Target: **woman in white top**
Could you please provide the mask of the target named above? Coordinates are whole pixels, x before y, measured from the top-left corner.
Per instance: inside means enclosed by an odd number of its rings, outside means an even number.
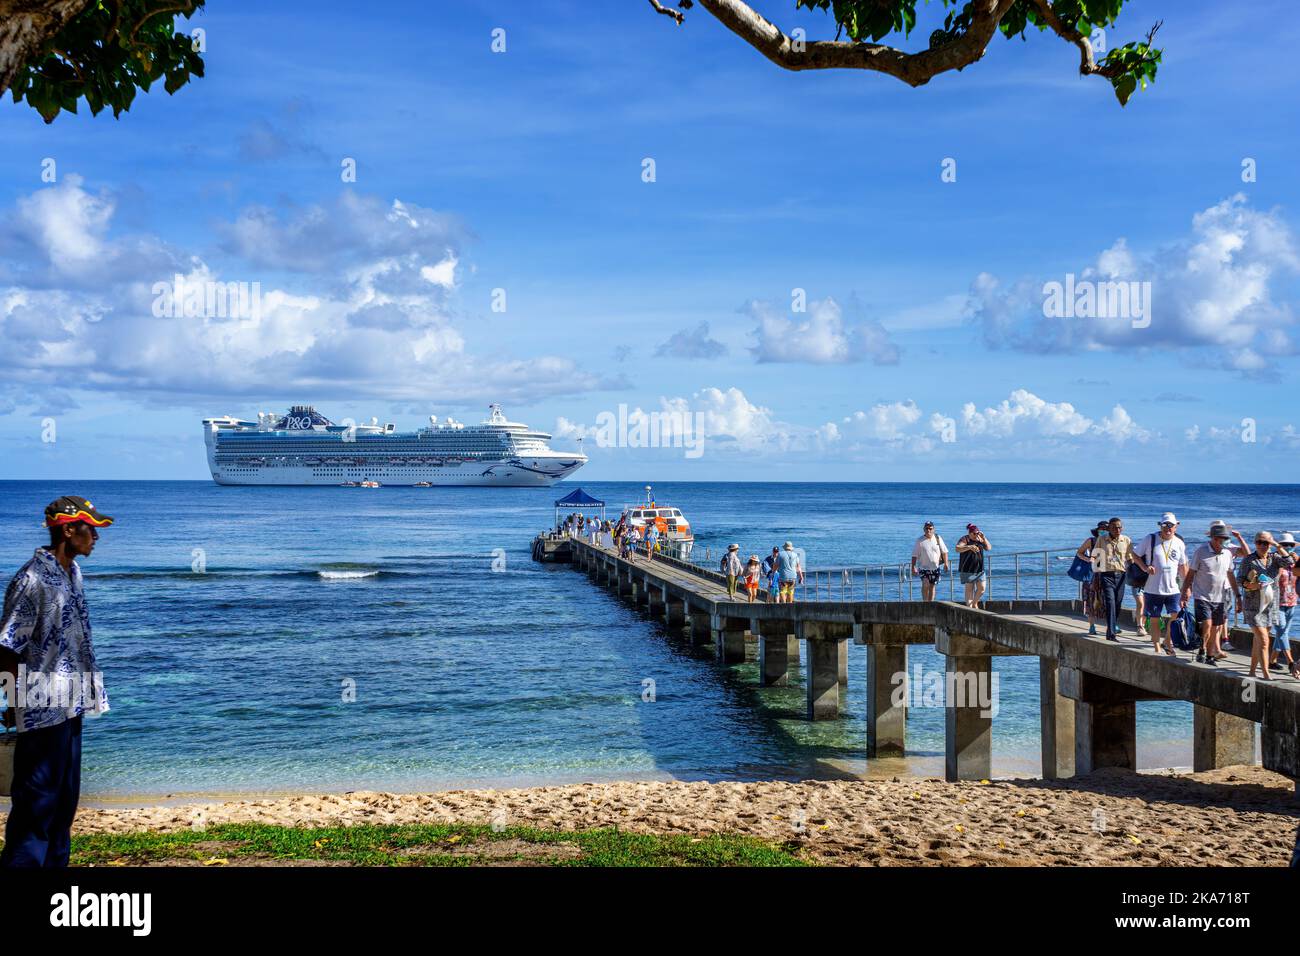
[[[911,559],[912,574],[921,576],[922,600],[927,601],[934,600],[936,586],[943,570],[948,569],[948,551],[942,537],[936,534],[933,522],[927,521],[923,528],[923,535],[915,543]]]

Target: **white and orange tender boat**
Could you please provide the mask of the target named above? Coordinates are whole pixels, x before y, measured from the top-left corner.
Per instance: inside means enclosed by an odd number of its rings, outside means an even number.
[[[645,502],[626,506],[630,525],[637,528],[643,535],[652,522],[659,531],[659,552],[684,560],[689,559],[694,543],[694,536],[689,524],[679,509],[665,505],[659,505],[653,497],[652,486],[647,485]]]

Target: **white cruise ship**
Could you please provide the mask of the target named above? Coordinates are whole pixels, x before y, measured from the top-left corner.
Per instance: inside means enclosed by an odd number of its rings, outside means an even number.
[[[261,412],[253,422],[227,416],[203,420],[208,461],[213,480],[222,485],[338,485],[367,482],[383,485],[415,485],[550,486],[587,462],[585,454],[553,451],[547,444],[551,436],[505,418],[500,405],[493,404],[489,417],[477,426],[431,416],[428,425],[413,432],[397,432],[393,423],[381,425],[372,417],[370,424],[333,423],[310,406],[293,406],[284,416]]]

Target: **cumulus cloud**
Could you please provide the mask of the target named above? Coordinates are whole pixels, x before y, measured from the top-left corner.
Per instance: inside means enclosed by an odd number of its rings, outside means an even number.
[[[629,434],[634,433],[653,418],[681,423],[694,434],[697,427],[703,436],[710,455],[762,457],[820,448],[826,437],[825,428],[798,425],[780,420],[771,410],[750,400],[741,389],[733,386],[728,388],[705,387],[687,396],[660,396],[657,407],[647,409],[641,406],[604,409],[597,412],[591,424],[575,422],[565,417],[557,419],[554,435],[572,440],[579,438],[598,443],[602,441],[601,419],[622,422]],[[601,447],[625,450],[615,437],[614,444]],[[613,438],[606,432],[604,439]]]
[[[656,355],[685,359],[714,359],[726,354],[727,350],[725,345],[711,337],[709,323],[703,320],[692,329],[684,329],[675,333],[657,348]]]
[[[223,271],[200,255],[153,236],[132,236],[113,228],[118,198],[88,191],[79,177],[72,176],[22,199],[0,217],[0,249],[16,252],[0,270],[0,373],[17,382],[195,399],[230,396],[253,398],[290,391],[322,398],[359,397],[460,403],[469,400],[524,402],[601,387],[603,380],[564,357],[505,358],[468,355],[451,306],[465,234],[452,217],[406,203],[346,192],[328,205],[248,208],[219,230],[226,253],[238,260]],[[186,288],[224,289],[227,283],[242,283],[244,308],[225,310],[203,305],[193,311],[161,304],[176,275]]]
[[[988,346],[1043,353],[1098,349],[1145,347],[1170,349],[1208,347],[1226,355],[1230,365],[1246,373],[1267,367],[1270,356],[1293,351],[1285,329],[1295,321],[1290,306],[1277,300],[1279,278],[1295,273],[1300,265],[1292,232],[1276,212],[1255,210],[1240,193],[1193,215],[1189,235],[1143,255],[1131,249],[1121,237],[1074,277],[1078,286],[1116,283],[1137,293],[1143,283],[1150,283],[1149,309],[1146,317],[1096,310],[1091,317],[1046,315],[1047,282],[1066,283],[1066,276],[1028,277],[1007,283],[985,272],[975,277],[970,289],[968,314]]]
[[[783,314],[771,303],[752,301],[741,309],[758,322],[753,332],[757,344],[751,349],[759,362],[795,362],[813,364],[839,364],[870,361],[878,365],[893,365],[899,361],[899,349],[879,321],[865,319],[855,322],[846,321],[840,306],[832,297],[810,303],[806,316],[792,318]]]
[[[1019,388],[999,403],[982,408],[969,401],[954,415],[937,409],[928,413],[913,401],[883,402],[823,426],[828,445],[838,448],[842,455],[855,459],[896,461],[902,456],[942,452],[944,459],[958,460],[987,457],[995,451],[999,454],[1032,455],[1064,450],[1116,448],[1131,442],[1146,443],[1159,439],[1158,434],[1135,421],[1123,406],[1117,405],[1099,420],[1089,417],[1067,402],[1052,402]]]

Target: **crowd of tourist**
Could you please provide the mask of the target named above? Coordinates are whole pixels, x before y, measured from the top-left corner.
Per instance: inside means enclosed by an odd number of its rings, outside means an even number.
[[[1241,532],[1222,521],[1211,521],[1203,542],[1191,548],[1179,532],[1179,521],[1172,512],[1161,514],[1154,530],[1135,539],[1125,534],[1123,520],[1117,517],[1097,522],[1075,552],[1069,575],[1080,582],[1090,634],[1118,642],[1126,591],[1134,597],[1133,631],[1151,641],[1154,653],[1177,656],[1176,644],[1195,651],[1197,662],[1214,666],[1225,657],[1229,612],[1234,606],[1253,635],[1249,676],[1267,680],[1278,670],[1300,681],[1300,665],[1291,652],[1290,631],[1297,604],[1297,541],[1291,533],[1257,532],[1251,544]],[[794,602],[796,586],[805,582],[803,555],[788,541],[761,558],[755,553],[742,560],[738,543],[729,545],[718,564],[729,596],[736,599],[742,589],[751,603],[764,591],[768,600],[780,603]],[[651,559],[660,548],[661,532],[655,522],[633,525],[625,511],[615,523],[576,513],[565,518],[558,531],[613,550],[628,560]],[[990,539],[972,522],[955,544],[958,574],[966,607],[979,607],[988,587]],[[934,601],[941,576],[952,573],[949,548],[932,521],[926,521],[911,553],[911,576],[920,579],[921,599]]]
[[[1097,622],[1104,622],[1106,640],[1118,641],[1119,617],[1126,587],[1135,595],[1135,633],[1151,639],[1155,652],[1175,656],[1174,628],[1180,623],[1191,628],[1196,636],[1196,660],[1213,666],[1225,658],[1229,611],[1234,605],[1253,634],[1249,676],[1269,680],[1271,671],[1285,671],[1300,680],[1300,667],[1290,649],[1290,628],[1297,602],[1296,579],[1297,541],[1289,531],[1275,538],[1269,531],[1258,531],[1251,544],[1240,531],[1219,520],[1210,523],[1205,542],[1192,549],[1178,532],[1179,522],[1173,513],[1164,513],[1157,523],[1157,528],[1134,543],[1118,517],[1097,524],[1076,551],[1076,565],[1085,564],[1090,574],[1073,574],[1081,580],[1091,634],[1097,634]]]

